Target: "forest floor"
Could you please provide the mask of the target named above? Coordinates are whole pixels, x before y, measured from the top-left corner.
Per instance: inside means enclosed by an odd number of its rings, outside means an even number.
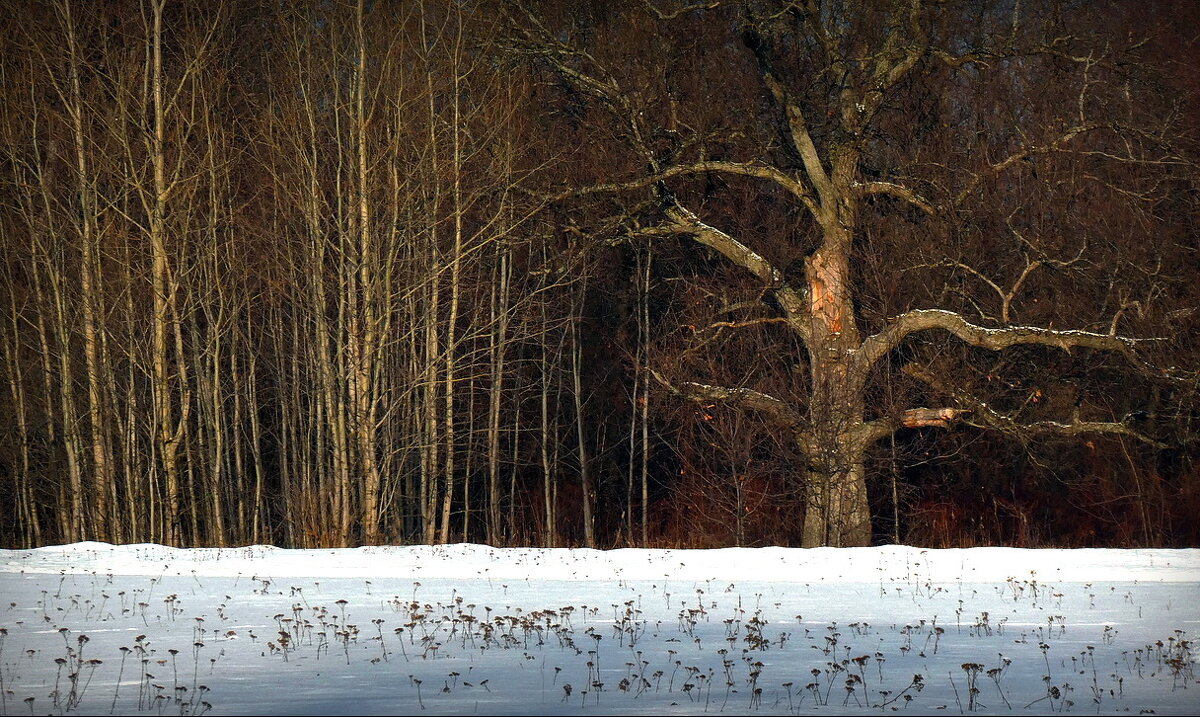
[[[421,712],[461,714],[884,713],[908,709],[921,713],[1192,713],[1200,698],[1195,637],[1200,628],[1200,550],[1025,550],[1002,548],[931,550],[898,546],[855,549],[594,550],[513,548],[467,545],[288,550],[259,546],[224,550],[82,544],[0,552],[0,708],[4,714],[393,714]]]

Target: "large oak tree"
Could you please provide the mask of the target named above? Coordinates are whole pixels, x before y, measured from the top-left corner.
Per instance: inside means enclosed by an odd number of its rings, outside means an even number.
[[[1182,372],[1150,368],[1161,355],[1163,317],[1180,308],[1168,296],[1195,260],[1177,229],[1169,197],[1192,168],[1168,87],[1152,71],[1155,26],[1146,22],[1137,33],[1121,7],[1049,2],[819,1],[674,2],[645,0],[584,6],[529,5],[512,11],[507,49],[546,68],[549,137],[577,145],[547,194],[574,211],[579,227],[608,239],[688,246],[679,262],[696,264],[678,275],[706,286],[682,312],[691,323],[670,335],[677,360],[652,366],[660,384],[675,395],[759,411],[792,436],[804,456],[804,545],[864,545],[872,539],[866,455],[873,444],[906,428],[949,428],[963,422],[1019,437],[1105,435],[1159,444],[1112,403],[1081,393],[1058,415],[1025,409],[1043,400],[1040,387],[1018,404],[998,391],[1012,371],[1051,373],[1064,352],[1079,371],[1116,366],[1138,381],[1182,382]],[[686,357],[726,349],[748,332],[769,332],[776,360],[737,365],[717,376],[697,375]],[[875,388],[893,372],[918,385],[908,406],[881,401]],[[1026,350],[1027,366],[987,370],[987,356]]]

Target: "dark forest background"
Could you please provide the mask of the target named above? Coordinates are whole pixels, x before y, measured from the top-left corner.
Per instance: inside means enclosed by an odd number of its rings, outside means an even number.
[[[929,546],[1194,546],[1200,543],[1198,445],[1200,4],[1190,2],[637,0],[583,2],[158,0],[93,2],[5,2],[0,64],[0,544],[13,548],[87,539],[211,546],[262,543],[299,547],[468,540],[496,545],[688,546],[908,543]],[[869,512],[864,534],[826,493],[861,479]],[[836,388],[837,368],[874,348],[853,390]]]

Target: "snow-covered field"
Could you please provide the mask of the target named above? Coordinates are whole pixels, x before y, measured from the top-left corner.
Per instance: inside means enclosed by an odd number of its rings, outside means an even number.
[[[180,550],[151,545],[83,544],[0,553],[0,690],[3,714],[244,714],[461,713],[498,714],[954,712],[1192,713],[1200,706],[1194,638],[1200,627],[1200,550],[926,550],[897,546],[855,549],[614,550],[495,549],[476,545],[393,547],[306,551],[260,547]]]

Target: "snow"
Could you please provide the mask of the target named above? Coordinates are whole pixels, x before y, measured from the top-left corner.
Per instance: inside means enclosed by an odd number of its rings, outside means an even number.
[[[1200,627],[1200,550],[1025,550],[1001,548],[930,550],[901,546],[850,549],[596,550],[511,548],[466,545],[287,550],[264,546],[218,549],[81,543],[30,550],[0,550],[0,675],[3,714],[383,714],[427,712],[456,714],[809,713],[971,712],[1192,713],[1200,696],[1193,639]]]

